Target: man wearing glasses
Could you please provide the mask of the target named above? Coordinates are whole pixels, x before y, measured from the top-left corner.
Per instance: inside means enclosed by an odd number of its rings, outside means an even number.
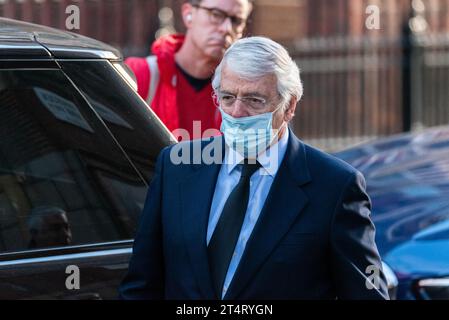
[[[177,34],[161,37],[152,46],[152,55],[145,58],[130,57],[126,61],[127,65],[134,71],[137,81],[138,91],[168,128],[172,132],[181,140],[194,139],[216,134],[220,128],[221,118],[212,98],[211,78],[225,51],[233,42],[242,37],[253,4],[248,0],[190,0],[182,5],[182,17],[187,30],[185,36]]]
[[[276,42],[263,37],[251,37],[237,40],[226,52],[211,81],[218,100],[218,109],[223,117],[221,129],[224,135],[207,139],[184,142],[165,148],[158,158],[155,175],[150,187],[135,240],[128,273],[120,289],[120,297],[130,299],[243,299],[247,300],[272,299],[388,299],[386,280],[382,270],[380,257],[374,239],[374,227],[370,217],[370,200],[365,190],[365,181],[361,173],[342,161],[301,142],[288,127],[303,92],[299,69],[284,48]],[[180,164],[175,161],[180,151],[189,153],[190,162]],[[201,163],[194,161],[201,152]],[[216,161],[211,163],[209,155]]]

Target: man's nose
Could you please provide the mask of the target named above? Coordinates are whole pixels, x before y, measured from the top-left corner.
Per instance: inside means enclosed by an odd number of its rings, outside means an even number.
[[[230,34],[233,32],[233,28],[231,19],[230,17],[226,17],[224,21],[223,21],[219,27],[220,32],[221,32],[224,34]]]
[[[232,108],[231,116],[235,118],[245,117],[249,116],[249,114],[247,110],[247,108],[243,102],[242,104],[242,101],[238,99],[236,99],[235,103],[234,101],[233,110]]]

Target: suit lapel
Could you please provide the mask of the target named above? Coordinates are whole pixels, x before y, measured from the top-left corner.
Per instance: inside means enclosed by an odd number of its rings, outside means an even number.
[[[300,186],[311,180],[307,169],[304,145],[290,132],[289,140],[286,153],[274,180],[264,206],[250,238],[247,243],[246,248],[227,293],[224,299],[236,299],[238,295],[244,288],[281,239],[289,229],[292,224],[307,203],[308,199],[302,190]]]
[[[211,280],[208,260],[206,240],[208,221],[210,209],[216,182],[221,165],[219,164],[201,164],[199,165],[192,165],[193,169],[193,173],[179,184],[181,198],[182,218],[182,225],[185,241],[194,273],[204,299],[214,299],[215,295]]]

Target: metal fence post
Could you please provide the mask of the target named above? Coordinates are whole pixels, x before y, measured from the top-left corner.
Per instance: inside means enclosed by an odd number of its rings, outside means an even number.
[[[403,131],[418,130],[424,126],[423,83],[422,79],[423,75],[424,53],[424,47],[423,38],[424,34],[427,29],[427,23],[424,17],[425,6],[422,0],[411,0],[411,7],[410,16],[405,26],[403,37],[404,52],[403,63]]]

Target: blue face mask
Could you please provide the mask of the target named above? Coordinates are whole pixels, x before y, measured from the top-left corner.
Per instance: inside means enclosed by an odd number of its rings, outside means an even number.
[[[272,112],[269,112],[258,115],[238,118],[235,118],[223,111],[222,108],[219,108],[222,118],[221,130],[224,135],[225,141],[228,146],[246,158],[257,158],[257,156],[268,148],[276,137],[275,133],[279,131],[285,123],[280,128],[275,130],[272,128],[273,114],[279,110],[282,106],[282,104]]]

